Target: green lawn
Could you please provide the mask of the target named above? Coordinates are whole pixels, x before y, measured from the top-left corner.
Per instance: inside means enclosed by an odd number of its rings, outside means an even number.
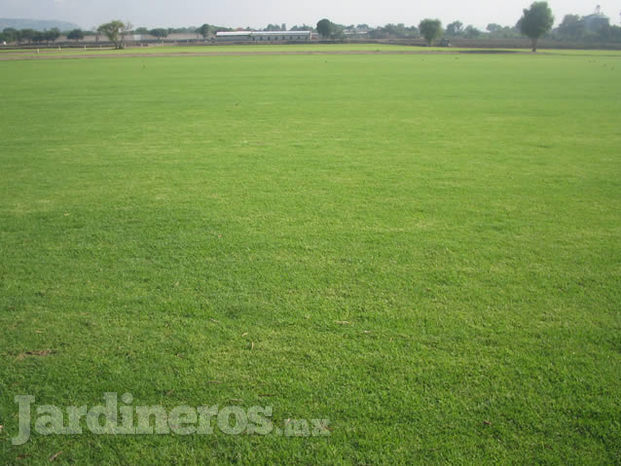
[[[40,463],[59,452],[56,463],[225,463],[500,463],[615,464],[621,461],[621,57],[590,55],[407,55],[176,57],[0,62],[2,115],[0,134],[0,463]],[[135,405],[273,406],[273,424],[283,427],[287,419],[329,418],[332,431],[328,437],[200,435],[118,436],[34,434],[25,446],[10,445],[18,430],[15,394],[35,395],[37,405],[101,405],[104,392],[132,393]]]
[[[115,50],[110,47],[98,47],[94,46],[86,48],[45,48],[39,49],[39,55],[83,55],[102,54],[131,55],[135,54],[206,53],[239,52],[310,52],[329,51],[327,52],[346,51],[350,52],[359,51],[396,51],[419,50],[430,50],[425,48],[409,46],[371,43],[349,44],[333,44],[304,43],[300,44],[261,44],[245,45],[231,44],[184,46],[162,46],[154,45],[146,47],[129,47],[122,50]],[[37,55],[37,49],[5,49],[0,52],[10,54]],[[447,50],[449,49],[433,47],[433,50]]]
[[[74,47],[68,48],[14,49],[8,48],[0,50],[0,57],[4,56],[29,58],[70,57],[76,58],[82,56],[128,56],[143,55],[218,54],[231,54],[248,53],[265,54],[284,53],[323,52],[328,54],[340,52],[355,53],[365,53],[374,52],[393,53],[400,52],[425,54],[434,53],[450,54],[463,53],[479,53],[491,50],[497,53],[513,53],[517,52],[529,53],[531,49],[481,49],[450,47],[429,47],[375,43],[349,43],[339,44],[305,43],[300,44],[255,44],[251,45],[229,44],[215,44],[188,46],[181,46],[153,45],[145,47],[129,47],[122,50],[115,50],[110,47],[93,46],[85,48]],[[577,55],[595,57],[621,57],[621,50],[546,49],[541,49],[538,54],[568,55],[572,56]]]

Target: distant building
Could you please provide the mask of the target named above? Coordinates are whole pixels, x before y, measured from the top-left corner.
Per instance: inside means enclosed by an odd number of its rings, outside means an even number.
[[[311,31],[236,31],[232,32],[216,32],[216,40],[223,42],[307,42],[311,40],[312,36]]]
[[[589,15],[584,17],[584,23],[586,32],[596,33],[605,28],[609,27],[610,23],[610,19],[601,12],[601,7],[598,5],[594,14]]]

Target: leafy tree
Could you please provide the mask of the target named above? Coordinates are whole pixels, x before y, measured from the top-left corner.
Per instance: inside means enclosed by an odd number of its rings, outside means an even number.
[[[495,23],[489,23],[486,28],[487,31],[492,34],[496,33],[502,30],[504,28],[500,25]]]
[[[18,32],[17,36],[17,40],[20,42],[30,42],[34,40],[36,36],[37,32],[35,30],[31,29],[22,29]]]
[[[431,46],[434,40],[439,38],[442,34],[442,28],[440,20],[434,19],[423,19],[420,23],[418,28],[421,34],[425,39],[428,45]]]
[[[67,39],[72,40],[79,41],[83,39],[85,35],[84,36],[84,32],[80,29],[74,29],[67,34]]]
[[[520,37],[520,33],[517,26],[513,27],[503,26],[496,24],[491,23],[486,28],[489,33],[489,37],[498,38],[515,38]]]
[[[609,27],[609,40],[617,42],[621,42],[621,27],[614,25]]]
[[[45,37],[43,32],[41,31],[35,31],[31,38],[29,39],[33,42],[38,44],[43,42],[45,41]]]
[[[115,20],[108,23],[103,24],[96,30],[105,35],[114,45],[116,49],[123,49],[125,46],[124,36],[131,28],[131,26],[122,22],[123,21]]]
[[[374,39],[391,38],[395,38],[417,37],[419,30],[414,26],[407,27],[402,23],[397,24],[387,24],[383,27],[379,27],[370,31],[364,31],[369,33],[369,37]],[[357,27],[356,30],[360,30]]]
[[[585,27],[584,20],[578,15],[569,14],[564,16],[563,20],[559,26],[557,30],[558,35],[562,38],[567,39],[574,39],[572,40],[580,39],[584,35],[584,31]]]
[[[296,25],[291,28],[292,31],[314,31],[314,28],[315,27],[304,24],[300,25]]]
[[[13,28],[6,28],[1,32],[3,32],[4,38],[7,42],[16,42],[18,39],[19,35],[19,31]]]
[[[471,25],[469,25],[465,28],[464,32],[464,36],[469,39],[473,39],[478,37],[481,36],[482,32],[475,27]]]
[[[139,27],[140,28],[136,28],[134,31],[135,34],[144,35],[145,35],[149,34],[149,30],[145,27]]]
[[[201,27],[193,31],[188,30],[184,32],[195,32],[201,34],[205,40],[209,35],[219,32],[233,31],[231,30],[233,29],[224,27],[207,24],[203,24]]]
[[[345,26],[333,23],[333,29],[332,38],[337,40],[341,40],[345,38]]]
[[[532,42],[532,51],[536,53],[538,39],[550,30],[554,22],[554,16],[546,1],[533,2],[529,9],[523,9],[523,15],[517,23],[522,34],[530,38]]]
[[[149,34],[161,40],[162,40],[167,37],[169,33],[168,29],[160,28],[156,28],[149,31]]]
[[[40,31],[35,31],[30,39],[32,42],[39,43],[47,42],[48,43],[53,42],[60,37],[61,33],[57,28],[54,28],[50,30]]]
[[[321,36],[325,38],[329,38],[333,37],[335,30],[335,25],[329,20],[324,18],[318,22],[316,27],[317,31]]]
[[[61,31],[57,28],[52,28],[52,29],[44,31],[44,38],[46,42],[55,42],[61,35]]]
[[[205,40],[209,35],[211,32],[212,34],[212,26],[211,26],[208,24],[204,24],[195,31],[200,34]]]
[[[447,25],[446,29],[446,33],[448,36],[452,36],[454,37],[460,35],[463,31],[463,23],[459,21],[455,21]]]
[[[178,28],[168,28],[167,30],[169,35],[172,34],[190,34],[195,33],[197,32],[196,28],[186,27],[182,27]]]

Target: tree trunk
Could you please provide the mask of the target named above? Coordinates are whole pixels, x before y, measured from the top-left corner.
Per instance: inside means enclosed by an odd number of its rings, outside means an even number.
[[[532,39],[532,52],[535,53],[537,51],[537,47],[538,39],[536,38],[534,39]]]

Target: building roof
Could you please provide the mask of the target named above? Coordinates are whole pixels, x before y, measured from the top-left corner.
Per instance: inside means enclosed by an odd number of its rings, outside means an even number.
[[[293,35],[298,34],[302,35],[302,34],[306,35],[311,34],[311,31],[255,31],[251,34],[256,35]]]
[[[233,31],[229,32],[217,32],[215,36],[224,37],[251,36],[254,35],[258,36],[265,35],[277,36],[278,35],[310,35],[312,31]]]
[[[217,31],[216,36],[245,36],[250,35],[251,31],[234,31],[232,32],[218,32]]]
[[[583,18],[588,19],[592,19],[609,20],[609,17],[605,15],[602,13],[593,13],[595,14],[588,15]]]

